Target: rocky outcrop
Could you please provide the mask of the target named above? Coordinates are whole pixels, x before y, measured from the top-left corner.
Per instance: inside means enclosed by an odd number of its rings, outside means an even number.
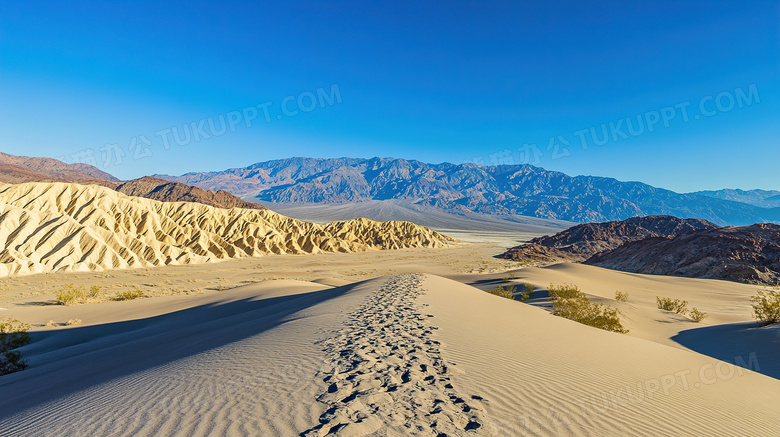
[[[143,197],[164,202],[194,202],[219,208],[266,209],[258,204],[242,200],[225,191],[207,191],[201,188],[181,183],[167,181],[153,177],[145,177],[121,183],[115,190],[129,196]]]
[[[539,262],[568,261],[583,261],[598,253],[616,248],[628,242],[657,237],[670,237],[700,229],[713,229],[718,227],[706,220],[696,219],[682,219],[671,216],[648,216],[644,217],[636,217],[625,220],[600,223],[588,223],[575,226],[554,235],[535,238],[526,244],[512,248],[503,254],[504,258],[519,261]]]
[[[762,284],[780,284],[780,225],[762,223],[743,227],[730,227],[700,230],[681,234],[671,238],[655,237],[627,243],[616,248],[595,255],[584,263],[612,269],[640,273],[729,280],[739,282]]]

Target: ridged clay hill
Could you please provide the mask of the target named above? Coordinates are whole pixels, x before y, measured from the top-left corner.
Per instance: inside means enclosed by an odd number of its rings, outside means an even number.
[[[300,254],[324,252],[358,252],[376,249],[395,249],[446,246],[455,240],[427,228],[408,222],[377,222],[366,219],[340,221],[322,225],[289,218],[265,209],[217,208],[197,203],[183,202],[161,202],[144,198],[128,196],[102,186],[55,182],[49,183],[0,184],[0,276],[16,275],[56,271],[88,271],[208,262],[243,257],[256,257],[268,254]]]

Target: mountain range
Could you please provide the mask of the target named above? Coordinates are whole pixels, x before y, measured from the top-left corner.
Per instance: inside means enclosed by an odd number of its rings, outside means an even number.
[[[735,201],[749,204],[760,207],[771,208],[780,207],[780,191],[774,190],[761,190],[757,189],[751,190],[729,189],[723,189],[715,191],[701,191],[692,193],[720,199]]]
[[[755,223],[780,221],[780,207],[769,207],[746,203],[746,197],[732,197],[716,192],[682,194],[637,182],[625,182],[610,178],[591,176],[573,176],[528,165],[481,166],[474,164],[430,164],[412,160],[385,158],[338,158],[332,159],[290,158],[257,163],[243,168],[235,168],[222,171],[189,173],[179,176],[155,175],[161,179],[194,185],[210,190],[226,190],[246,200],[297,204],[362,202],[372,200],[403,199],[416,204],[434,206],[448,211],[461,212],[470,211],[494,215],[521,215],[578,222],[595,222],[626,219],[630,217],[652,215],[672,215],[684,218],[701,218],[720,225],[743,225]]]
[[[16,156],[0,152],[0,182],[12,183],[37,182],[72,182],[103,185],[112,188],[116,187],[120,181],[115,177],[91,165],[82,163],[70,164],[51,158]]]

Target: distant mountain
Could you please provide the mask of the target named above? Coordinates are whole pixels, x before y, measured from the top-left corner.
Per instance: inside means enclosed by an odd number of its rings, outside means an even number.
[[[77,164],[67,164],[55,159],[34,157],[18,156],[7,154],[0,152],[0,182],[13,183],[36,182],[75,182],[88,184],[93,183],[114,188],[119,180],[113,176],[90,165],[81,163]]]
[[[780,207],[780,191],[774,190],[757,190],[724,189],[715,191],[702,191],[691,193],[709,197],[740,202],[750,204],[756,206],[768,208],[773,208]]]
[[[730,227],[700,230],[681,234],[671,238],[656,237],[630,242],[611,250],[595,255],[584,263],[613,269],[639,273],[718,279],[760,284],[780,284],[780,225],[763,223],[744,227]]]
[[[168,181],[148,176],[126,182],[118,186],[116,190],[126,195],[142,197],[165,202],[194,202],[216,207],[229,209],[230,208],[265,209],[264,206],[242,200],[225,191],[207,191],[201,188],[181,183]]]
[[[780,220],[780,208],[766,208],[698,194],[682,194],[637,182],[623,182],[610,178],[587,176],[573,176],[528,165],[486,167],[473,164],[429,164],[401,159],[381,158],[362,159],[352,158],[323,159],[305,158],[291,158],[257,163],[245,168],[237,168],[219,172],[189,173],[178,177],[158,175],[162,179],[195,185],[205,189],[226,190],[242,198],[273,202],[300,203],[336,203],[372,200],[406,199],[418,204],[435,206],[450,211],[471,211],[496,215],[513,214],[580,222],[600,222],[649,215],[672,215],[685,218],[702,218],[721,225],[739,225]]]
[[[67,164],[55,159],[18,156],[0,153],[0,182],[15,184],[31,182],[73,182],[86,185],[93,184],[109,187],[129,196],[143,197],[164,202],[194,202],[221,208],[265,209],[264,206],[243,200],[225,191],[207,191],[199,187],[176,182],[172,182],[148,176],[125,182],[88,164]]]
[[[696,230],[719,228],[706,220],[696,219],[682,219],[671,216],[646,216],[602,223],[591,223],[581,224],[562,231],[552,236],[546,236],[532,239],[527,243],[510,249],[502,255],[504,258],[519,261],[531,261],[548,262],[565,260],[574,261],[583,261],[596,254],[616,248],[628,242],[658,237],[668,238]]]

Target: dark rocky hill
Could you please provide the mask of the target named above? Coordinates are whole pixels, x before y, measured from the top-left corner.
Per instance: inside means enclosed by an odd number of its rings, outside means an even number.
[[[115,189],[125,195],[142,197],[165,202],[194,202],[222,208],[266,209],[263,206],[240,199],[225,191],[207,191],[201,188],[181,183],[171,182],[152,177],[144,177],[123,183]]]
[[[672,238],[654,237],[627,243],[616,248],[599,253],[589,259],[584,263],[619,270],[640,273],[730,280],[740,282],[763,284],[780,284],[780,225],[762,223],[743,227],[729,227],[699,230],[680,234]]]
[[[628,242],[657,237],[671,237],[696,230],[718,228],[713,223],[699,219],[682,219],[671,216],[645,216],[619,221],[580,224],[553,235],[535,238],[528,243],[510,249],[503,254],[504,258],[518,261],[547,262],[559,260],[583,261],[598,253],[614,249]]]

